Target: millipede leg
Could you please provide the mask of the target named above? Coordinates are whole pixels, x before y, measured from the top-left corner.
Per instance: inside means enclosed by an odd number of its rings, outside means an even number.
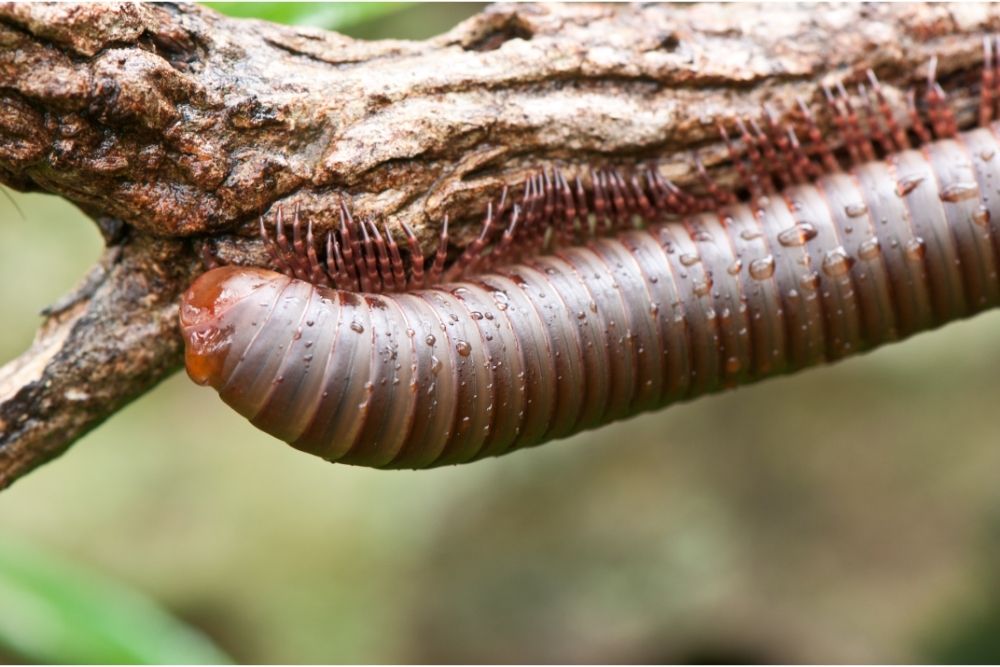
[[[369,220],[362,220],[359,226],[362,239],[362,244],[365,268],[369,285],[365,289],[365,291],[377,291],[381,289],[381,283],[373,242],[367,228]]]
[[[809,148],[814,148],[819,154],[823,168],[830,174],[840,170],[840,166],[829,143],[819,128],[813,115],[808,106],[802,98],[797,98],[799,109],[806,126],[806,137]],[[807,156],[811,151],[807,149]]]
[[[770,194],[776,192],[776,187],[772,177],[765,163],[758,147],[756,138],[752,135],[743,119],[738,117],[736,120],[737,127],[741,134],[741,138],[745,146],[745,151],[750,163],[752,172],[764,193]]]
[[[435,284],[439,281],[442,274],[447,253],[448,239],[448,231],[449,217],[445,215],[439,240],[438,248],[430,271],[430,275],[429,279],[431,284]]]
[[[382,290],[389,292],[394,291],[396,287],[390,261],[385,242],[376,224],[372,221],[368,219],[367,223],[371,234],[374,240],[376,254],[378,262],[378,275],[382,285]]]
[[[426,286],[426,277],[424,273],[424,257],[422,249],[415,234],[406,222],[400,222],[406,236],[410,253],[411,271],[410,288],[418,288]]]
[[[311,280],[314,284],[332,287],[331,280],[334,276],[329,276],[319,261],[316,251],[312,220],[307,224],[306,243],[306,251],[310,272]]]
[[[859,87],[859,94],[863,102],[863,107],[865,111],[865,117],[868,131],[874,141],[880,147],[884,154],[893,153],[896,149],[891,137],[883,127],[880,115],[872,98],[874,93],[869,91],[862,83]]]
[[[928,105],[928,111],[934,133],[938,139],[952,137],[957,133],[957,125],[954,114],[946,100],[946,95],[936,79],[937,56],[931,58],[928,71],[927,89],[925,95],[925,99]]]
[[[366,280],[363,268],[363,261],[360,257],[360,247],[359,243],[352,234],[354,223],[350,213],[345,204],[341,201],[340,214],[341,223],[340,232],[345,269],[352,277],[358,291],[365,289]]]
[[[866,73],[877,102],[878,110],[881,117],[889,134],[890,139],[894,144],[892,150],[903,150],[910,147],[910,142],[905,132],[900,126],[886,98],[880,82],[872,69],[868,69]]]
[[[836,125],[838,133],[844,143],[850,158],[850,166],[856,166],[861,163],[861,153],[856,139],[847,121],[847,113],[842,107],[840,102],[834,95],[829,86],[824,84],[823,89],[824,95],[828,105],[832,112],[835,126]]]
[[[915,90],[911,88],[907,93],[907,108],[911,123],[911,127],[917,135],[921,144],[931,143],[932,139],[930,133],[916,105],[916,95]]]
[[[794,161],[794,156],[791,151],[791,145],[786,131],[782,132],[773,112],[766,104],[762,109],[762,117],[766,126],[764,136],[767,143],[776,156],[776,167],[784,186],[786,187],[796,182],[792,172]]]
[[[744,187],[748,188],[753,199],[756,200],[763,196],[763,192],[760,184],[755,175],[751,174],[743,157],[736,148],[727,131],[724,124],[720,120],[718,127],[721,137],[726,145],[731,160],[738,174],[740,180]]]

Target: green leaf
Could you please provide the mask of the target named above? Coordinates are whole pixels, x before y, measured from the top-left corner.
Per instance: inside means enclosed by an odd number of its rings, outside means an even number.
[[[405,3],[382,2],[362,3],[309,3],[291,2],[287,3],[273,2],[258,3],[250,2],[205,2],[204,5],[229,16],[240,18],[255,18],[283,24],[311,26],[331,30],[342,30],[398,11],[406,7]]]
[[[233,662],[198,631],[183,624],[142,594],[123,585],[66,562],[39,549],[2,537],[0,541],[0,645],[22,658],[41,663],[185,664],[228,663]]]

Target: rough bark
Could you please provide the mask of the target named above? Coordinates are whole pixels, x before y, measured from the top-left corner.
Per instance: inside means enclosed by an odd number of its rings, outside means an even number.
[[[47,191],[66,197],[94,217],[108,244],[104,257],[73,294],[48,310],[33,347],[0,370],[0,488],[65,450],[73,441],[179,367],[182,352],[176,321],[178,297],[198,270],[204,242],[229,261],[260,261],[262,248],[252,239],[256,215],[298,203],[321,231],[333,223],[341,197],[357,211],[406,220],[429,242],[445,212],[465,230],[504,183],[517,183],[534,165],[560,163],[568,172],[594,162],[624,164],[656,158],[665,176],[698,189],[690,152],[695,147],[714,176],[724,181],[732,177],[712,119],[756,112],[765,100],[775,109],[791,108],[796,95],[813,103],[824,127],[831,119],[820,111],[821,82],[860,81],[869,66],[878,73],[892,102],[923,76],[931,56],[963,119],[971,118],[981,36],[1000,27],[1000,7],[987,5],[718,6],[496,5],[444,35],[422,42],[359,42],[334,33],[225,18],[194,5],[8,5],[0,5],[0,181],[17,189]]]

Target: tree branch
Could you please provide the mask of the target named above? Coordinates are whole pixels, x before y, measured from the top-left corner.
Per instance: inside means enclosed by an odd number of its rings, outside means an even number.
[[[711,119],[755,113],[765,100],[776,109],[791,108],[797,95],[815,104],[822,126],[831,122],[819,109],[821,81],[860,81],[867,67],[875,68],[893,102],[923,74],[932,55],[963,119],[972,115],[972,75],[981,59],[977,36],[1000,27],[1000,7],[901,5],[800,7],[739,5],[665,6],[521,5],[492,7],[446,34],[423,42],[362,42],[319,30],[228,19],[195,5],[30,5],[0,4],[0,181],[17,189],[49,191],[68,198],[93,216],[109,245],[102,259],[76,292],[49,310],[32,348],[0,370],[0,488],[63,451],[82,434],[179,367],[181,345],[176,323],[178,297],[199,269],[203,242],[229,261],[262,262],[262,249],[253,237],[255,217],[278,206],[300,205],[320,232],[334,225],[341,197],[358,212],[403,219],[429,241],[445,213],[468,229],[503,184],[518,183],[536,165],[558,162],[570,173],[594,162],[625,164],[656,158],[665,176],[698,189],[689,151],[696,148],[715,178],[734,178]]]

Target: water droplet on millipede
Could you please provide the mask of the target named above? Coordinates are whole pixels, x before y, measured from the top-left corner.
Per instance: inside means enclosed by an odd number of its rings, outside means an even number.
[[[456,350],[460,356],[466,357],[470,355],[471,351],[471,345],[465,341],[460,340],[456,342]]]
[[[799,283],[802,288],[806,290],[813,291],[817,290],[820,284],[820,274],[814,271],[811,271],[801,276]]]
[[[761,231],[748,229],[744,230],[740,233],[740,237],[745,240],[754,240],[759,238],[763,235]]]
[[[742,260],[736,258],[727,268],[727,272],[731,275],[737,275],[742,268]]]
[[[977,224],[983,226],[989,224],[991,217],[990,210],[984,205],[980,205],[978,209],[972,214],[972,220]]]
[[[472,311],[470,314],[473,320],[483,320],[483,314],[477,311]]]
[[[854,263],[854,259],[850,257],[842,247],[838,247],[826,253],[822,262],[822,269],[825,274],[832,276],[840,276],[846,274]]]
[[[749,273],[752,278],[759,280],[764,280],[769,278],[774,274],[775,266],[775,261],[772,255],[767,256],[753,260],[749,266]]]
[[[700,296],[704,296],[708,294],[711,289],[713,283],[710,275],[706,275],[705,280],[697,280],[693,282],[692,288],[695,295]]]
[[[914,237],[907,242],[905,246],[905,252],[910,259],[919,260],[925,256],[926,252],[926,242],[920,237]]]
[[[364,332],[364,328],[362,324],[356,320],[353,320],[350,325],[351,330],[352,330],[359,334]]]
[[[960,182],[949,185],[940,192],[939,196],[942,201],[955,202],[966,200],[976,196],[978,189],[976,184],[972,182]]]
[[[777,237],[780,244],[788,247],[801,246],[817,236],[818,232],[812,224],[807,222],[800,222],[780,232]]]
[[[853,203],[845,206],[845,212],[847,216],[852,218],[859,217],[866,214],[868,210],[867,204],[861,203]]]
[[[700,256],[686,253],[679,256],[679,260],[681,264],[688,267],[693,265],[697,263],[701,260]]]
[[[914,190],[924,179],[920,176],[910,176],[899,179],[896,190],[898,196],[905,196]]]
[[[859,257],[866,260],[871,260],[879,256],[881,250],[879,240],[874,237],[865,241],[859,246],[858,251]]]
[[[435,345],[436,341],[436,339],[434,335],[430,334],[428,334],[425,339],[425,343],[429,346],[431,346]]]

